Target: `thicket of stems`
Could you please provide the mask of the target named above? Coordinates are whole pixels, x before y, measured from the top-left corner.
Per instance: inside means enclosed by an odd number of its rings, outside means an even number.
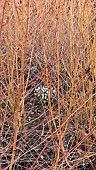
[[[19,170],[34,170],[38,169],[55,170],[79,170],[84,168],[92,170],[96,169],[96,107],[96,4],[94,0],[45,0],[41,1],[21,0],[1,0],[0,3],[0,161],[0,168],[6,170],[18,169]],[[45,103],[40,91],[34,96],[34,90],[41,85],[46,89],[47,97],[48,99]],[[31,69],[35,69],[33,76],[31,71]]]

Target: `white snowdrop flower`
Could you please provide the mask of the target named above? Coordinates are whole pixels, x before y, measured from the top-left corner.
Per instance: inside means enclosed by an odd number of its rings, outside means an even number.
[[[31,119],[31,117],[28,117],[29,122]]]
[[[47,92],[46,94],[45,92],[45,96],[48,96]]]
[[[41,155],[41,159],[44,159],[44,157],[45,156]]]
[[[45,92],[45,88],[43,86],[42,91]]]
[[[45,94],[45,99],[47,99],[47,96]]]
[[[44,94],[42,94],[42,99],[44,99]]]
[[[37,87],[37,91],[41,90],[40,89],[40,87]]]
[[[48,95],[48,90],[46,92]]]
[[[48,102],[48,96],[45,96],[45,98]]]
[[[37,94],[35,91],[34,93],[35,97]]]

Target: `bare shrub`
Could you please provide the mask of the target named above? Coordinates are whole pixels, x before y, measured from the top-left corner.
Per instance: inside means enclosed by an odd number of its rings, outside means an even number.
[[[42,1],[20,0],[1,0],[0,3],[0,169],[9,170],[58,170],[89,170],[96,170],[96,85],[96,52],[95,48],[96,42],[96,4],[94,0],[76,0],[70,1],[58,0]]]

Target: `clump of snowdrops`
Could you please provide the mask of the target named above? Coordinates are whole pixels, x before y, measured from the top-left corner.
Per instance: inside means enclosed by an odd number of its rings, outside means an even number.
[[[34,94],[36,97],[36,103],[37,103],[41,106],[46,106],[48,103],[48,89],[49,91],[48,87],[45,86],[41,84],[42,85],[37,86],[34,90]],[[53,88],[51,94],[51,101],[52,99],[56,100],[56,92]]]

